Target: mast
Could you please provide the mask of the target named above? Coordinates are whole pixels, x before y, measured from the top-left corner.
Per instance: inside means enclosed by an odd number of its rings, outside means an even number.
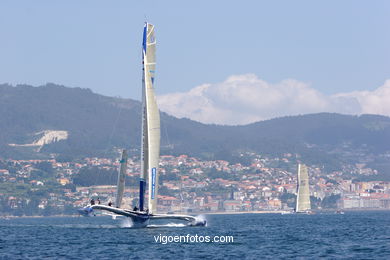
[[[294,210],[297,212],[302,212],[307,211],[311,209],[310,199],[309,182],[308,170],[306,166],[303,164],[299,164],[298,167],[297,189],[296,209]]]
[[[140,191],[140,210],[143,211],[145,206],[145,195],[146,181],[148,184],[148,206],[149,213],[155,212],[157,208],[158,180],[158,171],[160,142],[160,119],[159,112],[155,98],[154,87],[155,61],[155,52],[156,42],[154,34],[154,26],[151,24],[145,23],[143,35],[143,46],[142,50],[143,64],[142,113],[142,126],[141,149],[141,168]]]
[[[148,174],[147,175],[148,164],[147,166],[148,158],[148,151],[147,128],[147,122],[146,118],[147,118],[145,91],[145,65],[146,45],[147,25],[146,22],[143,31],[142,54],[142,116],[141,139],[141,153],[140,157],[141,163],[141,168],[140,185],[139,190],[140,194],[139,201],[139,205],[140,211],[144,211],[144,203],[145,193],[146,181]]]
[[[118,175],[117,188],[117,193],[115,206],[120,209],[123,196],[125,184],[125,177],[127,165],[127,160],[128,158],[126,150],[123,150],[120,162],[120,170]]]

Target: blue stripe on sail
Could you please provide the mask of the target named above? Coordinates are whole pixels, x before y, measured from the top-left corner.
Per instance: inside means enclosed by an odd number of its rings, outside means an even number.
[[[145,23],[143,35],[143,42],[142,46],[143,44],[143,49],[146,54],[147,43],[146,45],[147,41],[147,23]]]
[[[156,168],[152,168],[152,191],[151,198],[154,199],[155,195],[156,178]]]
[[[139,202],[140,211],[143,211],[144,209],[144,205],[145,189],[146,183],[144,179],[142,177],[140,180],[140,185],[139,189],[140,193]]]

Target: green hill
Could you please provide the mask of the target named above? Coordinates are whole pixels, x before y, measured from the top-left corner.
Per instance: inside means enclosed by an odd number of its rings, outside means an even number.
[[[51,84],[39,87],[25,85],[11,86],[3,83],[0,87],[0,157],[7,158],[46,157],[53,153],[66,157],[94,156],[111,155],[115,147],[127,148],[134,154],[139,154],[141,106],[140,102],[133,100],[102,96],[94,93],[90,89],[72,88]],[[187,154],[203,158],[216,159],[226,159],[233,162],[243,160],[240,156],[240,152],[249,151],[265,154],[278,155],[286,153],[299,154],[305,160],[316,163],[338,166],[342,160],[357,160],[356,156],[376,156],[390,151],[390,117],[371,115],[356,116],[325,113],[277,118],[242,126],[207,125],[187,119],[179,119],[161,112],[162,154]],[[64,130],[69,132],[69,139],[44,146],[39,152],[34,152],[32,147],[12,147],[7,144],[23,144],[30,143],[37,137],[33,134],[44,130]]]

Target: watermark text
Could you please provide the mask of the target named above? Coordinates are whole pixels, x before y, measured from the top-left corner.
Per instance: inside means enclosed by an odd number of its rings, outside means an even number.
[[[157,236],[153,236],[156,243],[164,244],[173,243],[233,243],[234,241],[234,237],[232,236],[214,236],[204,235],[206,236],[196,234],[194,235],[186,234],[188,235],[163,235],[161,234]]]

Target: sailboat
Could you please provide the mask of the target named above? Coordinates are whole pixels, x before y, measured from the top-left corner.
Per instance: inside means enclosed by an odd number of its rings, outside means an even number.
[[[310,195],[309,186],[309,181],[308,170],[305,164],[298,164],[298,169],[297,188],[297,195],[295,212],[298,213],[311,213]]]
[[[167,219],[182,220],[188,222],[188,225],[197,226],[206,226],[206,220],[188,215],[176,215],[158,214],[157,210],[158,196],[158,190],[160,139],[160,117],[154,91],[155,63],[156,40],[155,36],[154,25],[145,22],[143,33],[142,52],[142,69],[143,73],[142,82],[142,125],[141,148],[141,174],[139,184],[139,208],[129,209],[121,208],[125,184],[125,177],[127,161],[127,154],[125,150],[122,152],[121,165],[118,176],[117,193],[115,205],[108,206],[100,204],[94,205],[90,205],[78,211],[83,215],[93,215],[95,210],[105,211],[116,216],[118,215],[131,218],[135,225],[143,227],[148,225],[150,220],[159,219]],[[148,197],[145,196],[146,188],[148,192]]]

